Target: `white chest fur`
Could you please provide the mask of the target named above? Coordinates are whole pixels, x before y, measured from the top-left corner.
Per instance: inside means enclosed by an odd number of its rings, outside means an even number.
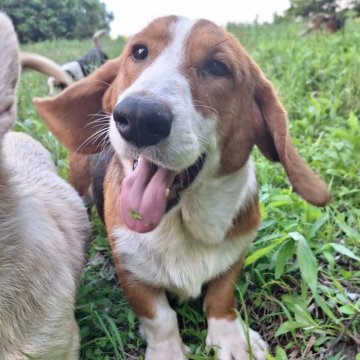
[[[166,288],[178,294],[181,298],[196,297],[200,294],[202,285],[226,270],[237,260],[249,245],[255,236],[256,230],[235,239],[225,240],[226,233],[231,226],[233,219],[238,212],[252,197],[256,189],[256,180],[252,164],[250,160],[244,167],[237,172],[221,179],[214,179],[207,181],[202,177],[195,182],[182,196],[180,205],[167,214],[161,223],[154,231],[144,234],[136,233],[126,229],[118,229],[114,232],[116,252],[121,258],[124,265],[138,279],[149,284]]]

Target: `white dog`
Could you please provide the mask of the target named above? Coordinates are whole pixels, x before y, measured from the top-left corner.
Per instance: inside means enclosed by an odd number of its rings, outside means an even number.
[[[16,120],[16,86],[19,74],[19,53],[17,39],[11,22],[4,14],[0,13],[0,162],[0,360],[37,359],[35,360],[78,359],[79,341],[78,327],[74,317],[74,302],[79,276],[83,266],[84,246],[89,236],[89,225],[85,208],[80,198],[72,187],[58,177],[49,152],[40,144],[25,134],[17,133],[7,133]]]

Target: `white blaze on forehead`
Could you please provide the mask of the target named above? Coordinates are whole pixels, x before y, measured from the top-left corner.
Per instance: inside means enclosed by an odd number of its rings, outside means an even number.
[[[159,60],[171,61],[171,63],[175,65],[179,65],[182,61],[184,57],[185,52],[184,50],[186,42],[190,34],[192,28],[195,23],[195,21],[185,18],[179,17],[177,22],[175,22],[170,30],[172,36],[172,40],[169,45],[164,51],[159,58]]]
[[[186,42],[196,21],[181,17],[178,17],[169,30],[171,37],[170,43],[159,55],[150,66],[145,69],[137,80],[124,92],[119,96],[118,103],[127,95],[134,92],[148,90],[153,94],[162,95],[167,95],[163,92],[174,95],[174,92],[180,90],[179,82],[180,83],[186,79],[178,71],[185,58],[185,48]],[[177,81],[179,85],[175,85]],[[151,47],[148,51],[151,52]]]

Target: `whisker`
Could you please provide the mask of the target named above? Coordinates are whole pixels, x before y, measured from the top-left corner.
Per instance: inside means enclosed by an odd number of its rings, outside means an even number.
[[[210,147],[214,149],[216,149],[216,145],[212,143],[207,139],[203,136],[199,134],[198,135],[198,136],[202,142],[203,142]],[[201,146],[203,146],[202,143]]]
[[[108,137],[108,128],[101,128],[101,129],[97,131],[89,137],[80,145],[79,146],[76,151],[80,151],[82,148],[91,143],[93,144],[97,141],[102,137],[104,136],[105,138]]]
[[[90,128],[88,127],[94,128],[99,126],[103,126],[108,124],[110,120],[110,117],[107,115],[98,116],[97,115],[98,114],[90,114],[94,119],[90,121],[85,126],[85,128]],[[95,116],[97,116],[97,117],[95,119]]]
[[[193,103],[194,107],[203,108],[209,109],[209,110],[213,112],[217,115],[218,115],[218,111],[214,108],[208,105],[206,105],[197,100],[193,100]]]

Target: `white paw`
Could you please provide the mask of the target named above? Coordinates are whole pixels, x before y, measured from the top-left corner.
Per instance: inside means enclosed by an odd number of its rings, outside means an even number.
[[[185,354],[188,350],[186,346],[182,343],[181,339],[173,338],[166,341],[159,342],[148,344],[146,351],[145,360],[186,360],[187,358]]]
[[[141,324],[140,333],[147,342],[147,347],[145,356],[145,360],[186,360],[187,358],[185,354],[189,352],[189,348],[185,346],[181,339],[177,324],[177,321],[175,312],[169,308],[164,308],[161,312],[158,308],[158,316],[152,319],[146,318],[140,318]]]
[[[259,334],[251,329],[247,329],[244,324],[244,328],[238,319],[231,321],[224,319],[218,319],[210,318],[208,321],[208,334],[206,340],[206,345],[216,347],[217,355],[219,360],[246,360],[250,359],[257,360],[266,360],[266,355],[268,348],[267,343],[263,340]],[[249,332],[249,339],[252,355],[251,359],[250,354],[249,347],[245,330]]]

